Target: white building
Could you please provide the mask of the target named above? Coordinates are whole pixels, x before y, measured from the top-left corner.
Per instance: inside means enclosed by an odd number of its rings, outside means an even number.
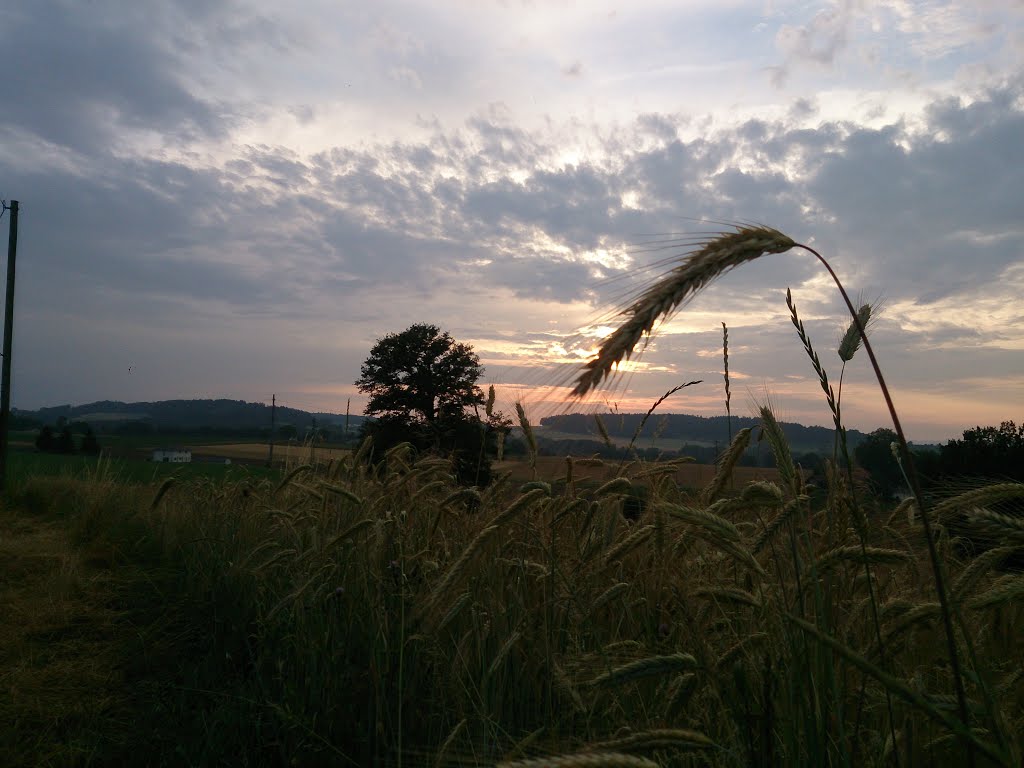
[[[152,450],[152,462],[190,463],[192,459],[191,450],[186,448],[160,448]]]

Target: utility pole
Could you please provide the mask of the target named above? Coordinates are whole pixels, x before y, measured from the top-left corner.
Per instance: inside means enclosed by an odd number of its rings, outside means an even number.
[[[271,428],[269,442],[269,455],[267,463],[268,468],[272,466],[273,459],[274,439],[274,435],[276,424],[276,393],[272,397]]]
[[[11,363],[13,330],[13,315],[15,280],[15,268],[19,204],[18,200],[12,200],[9,206],[3,202],[3,211],[10,210],[11,214],[9,226],[8,256],[6,286],[5,316],[2,369],[0,373],[0,491],[6,490],[8,435],[10,404]]]

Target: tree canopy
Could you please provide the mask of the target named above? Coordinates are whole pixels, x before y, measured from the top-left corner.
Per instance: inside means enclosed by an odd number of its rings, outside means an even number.
[[[497,434],[508,431],[511,423],[489,405],[484,408],[486,420],[481,417],[479,406],[484,406],[485,398],[477,383],[483,372],[479,359],[470,346],[458,342],[434,325],[416,323],[401,333],[387,335],[375,344],[363,365],[356,386],[370,398],[364,413],[376,419],[363,424],[362,434],[373,438],[376,461],[397,443],[407,442],[421,450],[428,450],[452,457],[457,477],[466,484],[485,485],[490,481],[490,454],[494,451]]]
[[[985,477],[1003,480],[1024,480],[1024,425],[1019,426],[1013,421],[1004,421],[998,426],[977,427],[964,431],[962,439],[951,440],[935,454],[931,455],[922,466],[922,472],[938,481],[944,478],[962,476],[978,478]]]
[[[467,407],[484,404],[484,395],[476,383],[483,373],[479,359],[470,346],[455,341],[449,334],[430,324],[414,324],[401,333],[390,334],[377,341],[361,369],[361,376],[355,383],[361,392],[370,396],[365,414],[432,426],[448,418],[461,416]]]
[[[870,474],[875,489],[885,497],[889,497],[906,486],[900,466],[892,451],[892,445],[897,442],[899,436],[890,428],[879,428],[870,433],[864,441],[857,445],[854,452],[858,464]]]

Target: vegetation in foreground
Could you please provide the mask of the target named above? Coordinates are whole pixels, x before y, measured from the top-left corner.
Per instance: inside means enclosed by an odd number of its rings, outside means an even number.
[[[298,466],[277,485],[265,480],[165,485],[153,492],[106,478],[40,478],[26,483],[5,539],[29,525],[61,539],[37,563],[31,551],[7,552],[5,614],[13,617],[5,638],[4,764],[116,764],[144,752],[147,764],[484,765],[542,755],[622,754],[664,765],[859,764],[961,764],[969,737],[982,764],[1019,763],[1024,731],[1021,618],[1024,577],[1000,572],[998,564],[1024,543],[1019,521],[984,511],[989,504],[1024,496],[1024,484],[1001,484],[943,501],[936,516],[1002,532],[1004,545],[968,559],[946,528],[937,539],[960,616],[958,641],[973,665],[967,689],[975,719],[969,734],[956,719],[937,606],[910,504],[887,510],[871,508],[863,547],[844,482],[835,477],[824,505],[814,507],[781,442],[772,442],[787,480],[779,484],[760,482],[726,495],[730,463],[700,496],[683,495],[664,479],[671,466],[635,463],[601,488],[587,482],[589,461],[569,461],[561,493],[540,481],[515,489],[500,481],[482,492],[455,484],[450,463],[398,447],[376,468],[354,456],[329,466]],[[633,524],[621,515],[627,494],[641,482],[651,488],[646,513]],[[46,582],[30,592],[18,592],[34,575]]]

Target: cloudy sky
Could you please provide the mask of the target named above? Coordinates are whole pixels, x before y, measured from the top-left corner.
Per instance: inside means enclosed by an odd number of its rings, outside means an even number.
[[[912,440],[945,440],[972,426],[1024,416],[1024,1],[843,0],[817,3],[785,0],[472,0],[296,0],[285,4],[263,0],[24,0],[0,8],[0,45],[6,64],[0,84],[0,197],[21,201],[12,404],[23,408],[106,399],[229,397],[341,412],[364,405],[353,383],[374,340],[418,322],[435,323],[475,347],[506,408],[521,395],[541,413],[563,390],[536,388],[563,381],[575,334],[658,275],[664,259],[686,252],[668,241],[721,227],[699,220],[764,222],[824,252],[855,296],[884,304],[871,336]],[[767,393],[783,418],[828,425],[829,413],[788,318],[787,286],[833,379],[841,373],[835,345],[846,324],[837,294],[810,256],[795,252],[765,257],[723,277],[661,330],[624,386],[608,396],[623,410],[645,410],[662,392],[683,381],[703,379],[662,406],[676,412],[723,414],[721,322],[729,324],[734,411],[746,415]],[[887,422],[862,352],[846,370],[842,403],[848,426],[871,430]]]

